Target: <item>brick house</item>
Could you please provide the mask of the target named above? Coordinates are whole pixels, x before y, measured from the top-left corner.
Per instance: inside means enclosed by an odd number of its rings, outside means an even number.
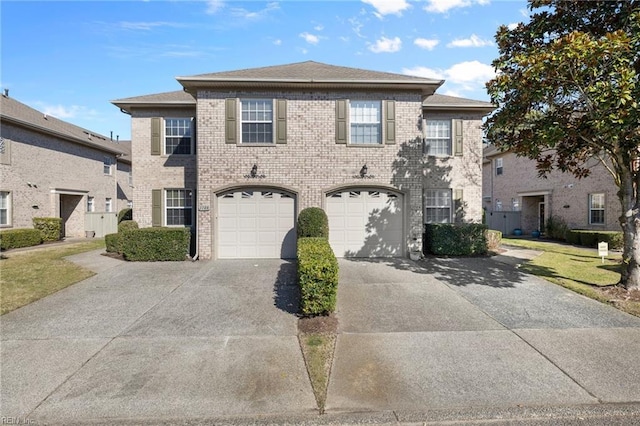
[[[103,136],[42,113],[8,96],[7,90],[0,98],[0,228],[33,228],[33,217],[59,217],[63,219],[63,237],[85,237],[85,231],[94,231],[98,237],[104,233],[103,227],[95,228],[100,222],[90,226],[92,220],[99,220],[105,214],[116,215],[119,210],[128,206],[131,201],[132,182],[130,152],[130,143],[125,142],[117,143]]]
[[[308,62],[176,78],[184,90],[115,100],[114,104],[132,116],[132,156],[136,177],[134,219],[142,226],[191,226],[195,233],[199,258],[295,258],[295,223],[298,211],[311,206],[322,207],[329,215],[331,245],[338,257],[404,257],[412,247],[420,247],[424,222],[481,221],[481,177],[482,145],[481,118],[493,109],[492,104],[433,94],[443,81]]]
[[[578,179],[571,174],[554,171],[545,178],[538,177],[535,161],[508,152],[500,152],[494,146],[490,145],[483,149],[483,207],[486,213],[489,227],[510,235],[514,228],[521,228],[526,235],[537,229],[544,232],[546,223],[551,216],[562,218],[571,229],[583,229],[620,231],[619,217],[621,213],[620,204],[617,197],[617,189],[610,174],[603,165],[596,160],[592,160],[589,166],[591,173],[588,178]]]

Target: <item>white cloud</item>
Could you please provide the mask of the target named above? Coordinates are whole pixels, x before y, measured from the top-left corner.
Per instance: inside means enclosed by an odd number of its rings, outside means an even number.
[[[479,47],[492,46],[493,42],[490,40],[484,40],[473,33],[469,38],[465,39],[457,39],[447,44],[447,47]]]
[[[411,7],[409,3],[405,0],[362,0],[364,3],[372,5],[377,11],[373,13],[379,18],[381,18],[386,15],[391,14],[401,16],[403,11]]]
[[[215,14],[224,7],[224,1],[222,0],[209,0],[205,3],[207,4],[207,8],[205,13],[210,14]]]
[[[392,40],[384,36],[378,40],[373,44],[369,44],[369,50],[375,53],[391,53],[399,51],[401,48],[402,43],[399,37],[394,37]]]
[[[474,5],[474,4],[483,5],[489,4],[489,0],[428,0],[428,5],[424,8],[427,12],[438,13],[447,13],[450,9],[468,7]]]
[[[76,118],[94,118],[98,115],[97,111],[84,106],[76,105],[65,106],[60,104],[53,105],[40,101],[34,102],[34,104],[43,114],[55,117],[64,120]]]
[[[273,44],[278,46],[282,44],[282,40],[281,39],[277,39],[273,41]]]
[[[486,82],[495,77],[495,72],[493,66],[476,61],[465,61],[454,65],[447,69],[435,69],[419,66],[411,68],[403,68],[402,73],[409,75],[434,79],[442,79],[446,80],[448,93],[472,92],[473,91],[484,90]]]
[[[267,16],[271,12],[280,9],[279,2],[271,2],[266,4],[266,8],[256,11],[249,11],[243,8],[235,8],[231,9],[231,14],[236,17],[251,20],[259,20]]]
[[[305,32],[298,35],[302,38],[305,39],[306,42],[310,44],[316,45],[318,44],[320,40],[318,36],[311,34],[307,32]]]
[[[509,30],[513,30],[520,24],[516,23],[511,23],[507,25],[507,27]]]
[[[351,25],[353,31],[358,37],[363,38],[367,38],[363,35],[362,35],[361,31],[364,25],[355,17],[353,17],[348,20]]]
[[[324,28],[324,26],[322,25],[317,25],[313,28],[317,31],[322,31]]]
[[[414,41],[414,44],[423,49],[429,50],[433,50],[439,43],[439,40],[435,39],[416,38]]]

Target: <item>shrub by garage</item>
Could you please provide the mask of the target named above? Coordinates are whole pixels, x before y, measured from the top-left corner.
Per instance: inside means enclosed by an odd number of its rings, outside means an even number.
[[[42,237],[41,232],[37,229],[9,229],[0,231],[0,249],[5,250],[16,248],[35,246],[42,243]]]
[[[487,253],[488,248],[487,243],[487,229],[486,225],[480,224],[425,224],[424,247],[425,254],[457,256],[482,255]]]
[[[180,228],[154,227],[150,228],[132,229],[125,232],[121,233],[120,246],[120,250],[126,260],[133,261],[183,261],[188,257],[191,234],[189,228]]]
[[[319,237],[298,238],[297,254],[298,260],[298,280],[301,292],[301,301],[300,305],[302,314],[307,316],[326,315],[335,312],[338,280],[338,262],[326,238]]]
[[[44,217],[37,217],[33,219],[33,224],[34,228],[40,231],[42,237],[42,241],[57,241],[61,239],[62,235],[62,218]]]
[[[302,210],[298,216],[297,225],[297,238],[314,237],[320,237],[328,239],[329,233],[328,218],[324,210],[318,207],[310,207]]]

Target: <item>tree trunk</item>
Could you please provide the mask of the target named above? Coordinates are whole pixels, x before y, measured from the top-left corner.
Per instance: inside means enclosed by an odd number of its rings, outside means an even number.
[[[631,173],[621,173],[619,197],[622,207],[623,214],[620,218],[620,222],[623,230],[624,246],[622,259],[621,284],[627,289],[640,289],[640,199],[638,196],[640,193],[640,187],[634,183]]]

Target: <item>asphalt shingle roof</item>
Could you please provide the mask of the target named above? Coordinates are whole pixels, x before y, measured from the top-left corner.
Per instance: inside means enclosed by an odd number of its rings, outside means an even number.
[[[459,107],[482,108],[494,109],[496,106],[488,102],[475,100],[438,94],[434,94],[427,97],[423,102],[423,107]]]
[[[114,100],[111,102],[117,105],[120,104],[138,103],[145,104],[145,103],[152,104],[164,104],[168,103],[191,104],[196,105],[196,101],[192,95],[182,90],[175,91],[152,94]]]
[[[66,139],[70,141],[95,148],[109,153],[130,155],[131,151],[130,145],[117,143],[108,137],[72,124],[43,113],[3,94],[0,98],[0,118],[4,121],[10,122],[30,129]],[[130,161],[130,157],[124,157],[123,161]]]

